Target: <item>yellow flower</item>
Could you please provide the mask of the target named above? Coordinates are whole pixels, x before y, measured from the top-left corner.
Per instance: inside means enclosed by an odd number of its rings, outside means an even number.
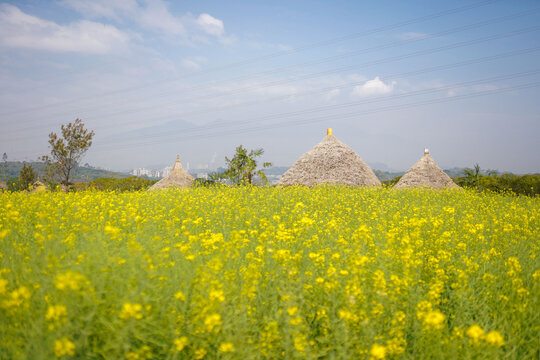
[[[187,337],[184,336],[174,340],[174,344],[176,348],[176,350],[180,352],[181,351],[188,345],[188,341],[189,342]]]
[[[84,275],[72,271],[68,271],[64,273],[57,276],[54,282],[57,289],[62,290],[79,290],[89,282]]]
[[[75,346],[67,337],[63,337],[63,338],[55,340],[54,347],[54,352],[56,357],[62,357],[66,355],[70,355],[71,356],[75,354]]]
[[[373,344],[371,348],[370,353],[371,357],[375,359],[384,359],[386,355],[386,349],[384,346],[377,344]]]
[[[287,309],[287,314],[288,312],[289,316],[294,316],[294,313],[295,315],[298,309],[299,308],[295,306]]]
[[[305,338],[302,334],[297,334],[294,339],[294,345],[295,349],[299,352],[304,352],[307,345],[307,342]]]
[[[480,326],[476,325],[472,325],[466,332],[466,335],[470,338],[476,343],[484,337],[484,331]]]
[[[234,352],[235,349],[233,344],[229,342],[224,342],[220,344],[219,348],[219,352],[226,353]]]
[[[182,300],[180,301],[184,301],[186,300],[186,296],[185,295],[182,291],[179,291],[174,294],[175,299]]]
[[[6,292],[8,281],[6,279],[0,278],[0,294],[4,294]]]
[[[299,325],[302,321],[301,317],[297,316],[293,318],[289,321],[291,325]]]
[[[199,360],[204,358],[207,353],[207,351],[203,348],[199,348],[201,349],[196,350],[194,354],[196,360]]]
[[[119,315],[120,318],[126,320],[132,318],[139,320],[137,319],[142,319],[143,316],[142,311],[142,305],[138,303],[133,303],[127,302],[123,304],[122,309]]]
[[[48,320],[57,321],[66,316],[67,314],[67,310],[65,306],[63,305],[49,305],[45,317]]]
[[[8,299],[4,301],[4,306],[7,307],[17,307],[21,306],[24,302],[24,301],[29,299],[31,296],[31,294],[27,287],[23,286],[22,286],[17,289],[12,291]]]
[[[504,345],[505,343],[503,338],[501,334],[497,331],[490,331],[485,337],[486,342],[491,345],[494,346],[499,347]]]
[[[207,316],[204,322],[205,325],[209,333],[210,332],[217,330],[221,325],[222,324],[221,315],[217,314],[212,314]]]
[[[439,330],[443,328],[444,326],[444,322],[446,318],[444,314],[437,310],[433,311],[431,311],[426,314],[425,315],[423,321],[424,325],[427,330]]]
[[[224,294],[222,290],[211,290],[209,294],[209,298],[212,300],[216,300],[219,302],[223,302],[225,299]]]

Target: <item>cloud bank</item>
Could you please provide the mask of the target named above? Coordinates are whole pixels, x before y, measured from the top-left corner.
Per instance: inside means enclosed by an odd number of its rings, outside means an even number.
[[[0,45],[11,48],[20,48],[51,51],[52,52],[68,52],[98,54],[107,53],[125,47],[129,40],[129,35],[113,26],[85,20],[74,22],[67,25],[59,25],[54,22],[42,19],[25,13],[16,7],[8,4],[0,4]]]

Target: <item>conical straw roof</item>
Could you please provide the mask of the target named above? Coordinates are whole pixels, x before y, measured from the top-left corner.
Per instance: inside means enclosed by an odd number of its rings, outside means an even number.
[[[454,183],[450,177],[439,168],[430,155],[428,149],[425,149],[424,156],[409,169],[396,184],[393,188],[404,188],[427,187],[436,189],[451,188],[461,188]]]
[[[349,147],[340,141],[332,134],[332,130],[328,128],[327,135],[322,141],[300,157],[293,165],[290,169],[285,172],[278,183],[278,185],[286,186],[297,185],[312,186],[325,183],[334,184],[356,186],[381,186],[381,183],[369,166]]]
[[[177,155],[176,161],[170,173],[164,178],[148,189],[153,190],[173,188],[177,188],[190,187],[194,180],[192,176],[183,169],[179,159],[179,155]]]

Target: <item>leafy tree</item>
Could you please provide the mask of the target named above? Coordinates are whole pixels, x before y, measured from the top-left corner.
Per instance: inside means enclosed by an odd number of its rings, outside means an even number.
[[[79,161],[91,145],[94,132],[85,129],[82,120],[77,118],[74,123],[70,123],[61,126],[61,137],[54,133],[49,133],[49,146],[51,150],[50,156],[45,156],[41,158],[48,166],[48,172],[49,178],[59,177],[62,183],[67,186],[73,173],[77,166]]]
[[[477,188],[479,187],[480,181],[480,168],[479,164],[475,164],[474,169],[466,168],[464,170],[465,180],[465,185],[470,187]]]
[[[30,186],[35,183],[37,179],[37,175],[34,169],[31,165],[23,164],[23,166],[20,171],[18,181],[20,190],[25,190],[29,189]]]
[[[256,158],[263,155],[264,151],[262,148],[254,150],[248,151],[241,145],[236,148],[236,152],[232,160],[226,157],[227,169],[224,174],[225,177],[230,179],[234,184],[239,184],[243,183],[252,184],[253,176],[258,175],[266,185],[268,181],[262,169],[257,169],[258,164]],[[268,161],[262,164],[263,169],[272,166]]]

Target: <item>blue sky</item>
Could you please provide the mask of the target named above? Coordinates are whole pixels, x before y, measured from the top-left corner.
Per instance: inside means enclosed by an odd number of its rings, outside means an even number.
[[[83,162],[119,170],[170,165],[178,152],[185,167],[216,167],[224,164],[224,156],[231,156],[237,145],[265,149],[264,161],[287,167],[324,137],[327,127],[369,163],[405,171],[429,148],[435,160],[444,168],[480,165],[485,168],[521,173],[540,172],[540,2],[531,0],[513,1],[248,1],[80,0],[34,1],[0,2],[0,152],[6,152],[10,160],[32,160],[47,153],[47,134],[78,117],[97,135]]]

